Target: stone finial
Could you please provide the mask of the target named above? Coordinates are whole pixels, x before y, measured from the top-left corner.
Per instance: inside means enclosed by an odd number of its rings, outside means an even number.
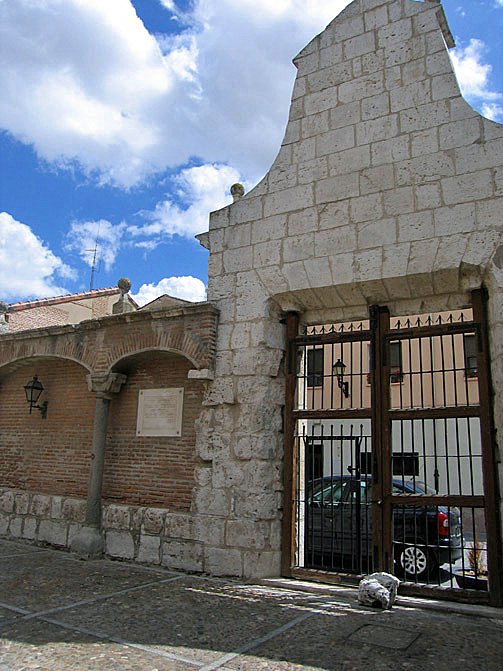
[[[231,186],[230,191],[231,194],[235,203],[237,201],[244,196],[245,192],[244,186],[240,183],[236,183]]]
[[[127,278],[125,277],[121,277],[118,281],[117,285],[123,295],[128,293],[130,291],[132,284],[131,286],[131,281]]]
[[[398,588],[400,582],[398,578],[387,573],[379,572],[370,575],[360,581],[358,593],[358,600],[360,604],[386,609],[390,609],[393,605],[396,599]]]
[[[117,302],[113,304],[112,309],[112,314],[119,314],[135,310],[128,299],[127,295],[132,286],[130,280],[125,277],[121,277],[118,282],[117,285],[121,293],[121,295]]]

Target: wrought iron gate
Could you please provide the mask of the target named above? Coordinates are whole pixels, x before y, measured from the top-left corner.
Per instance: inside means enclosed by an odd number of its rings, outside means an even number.
[[[472,293],[472,309],[391,320],[387,308],[374,306],[367,321],[306,328],[299,336],[297,315],[288,317],[287,408],[285,426],[285,500],[283,569],[284,575],[303,575],[321,572],[339,581],[381,569],[399,575],[410,592],[427,590],[454,598],[466,598],[498,604],[502,602],[500,533],[491,410],[484,291]],[[489,585],[489,592],[466,590],[470,570],[482,587]]]

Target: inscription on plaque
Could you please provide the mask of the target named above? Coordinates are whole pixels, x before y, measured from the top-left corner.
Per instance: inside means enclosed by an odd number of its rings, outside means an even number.
[[[183,401],[183,388],[169,388],[165,389],[157,389],[141,390],[139,394],[137,428],[137,436],[157,436],[180,437],[182,433]]]

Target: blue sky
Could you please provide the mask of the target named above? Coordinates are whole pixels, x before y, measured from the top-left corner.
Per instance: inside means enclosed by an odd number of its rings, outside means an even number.
[[[291,58],[347,4],[346,0],[105,0],[0,0],[0,295],[7,302],[90,289],[94,247],[98,250],[93,288],[114,286],[121,275],[131,278],[133,294],[142,304],[165,292],[192,300],[203,300],[207,273],[207,253],[193,237],[207,229],[209,212],[231,202],[229,186],[240,180],[249,190],[269,169],[283,137],[295,73]],[[442,0],[457,47],[451,54],[464,96],[484,115],[503,123],[503,67],[501,47],[503,0]]]

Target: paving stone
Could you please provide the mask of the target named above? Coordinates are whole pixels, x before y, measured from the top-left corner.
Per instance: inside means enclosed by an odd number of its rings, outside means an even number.
[[[23,617],[23,614],[9,608],[0,607],[0,628],[2,628],[18,619]]]
[[[45,551],[5,558],[2,562],[2,570],[0,574],[0,600],[7,604],[34,611],[39,611],[62,606],[114,592],[168,577],[168,573],[155,574],[144,571],[139,567],[127,567],[121,564],[114,565],[110,562],[95,561],[83,562],[61,553],[62,557],[55,561],[53,551]]]
[[[58,617],[62,622],[85,629],[98,628],[107,635],[147,645],[175,655],[182,648],[185,657],[206,664],[236,650],[295,618],[297,613],[275,599],[231,583],[188,577],[171,583],[147,587],[133,600],[130,595],[117,596],[98,603],[64,611]]]
[[[182,575],[110,560],[82,562],[68,553],[46,550],[10,560],[7,546],[17,551],[21,544],[0,542],[5,558],[0,576],[0,671],[188,671],[192,670],[257,671],[451,671],[453,663],[468,671],[499,671],[503,630],[503,612],[462,606],[463,614],[451,612],[452,603],[442,611],[396,606],[389,611],[358,607],[355,590],[322,587],[313,592],[300,590],[294,581],[285,581],[283,587],[248,584],[240,581]],[[8,596],[12,609],[2,606]],[[50,606],[61,610],[41,613]],[[33,612],[24,616],[22,608]]]
[[[351,641],[357,641],[374,646],[378,646],[395,650],[406,650],[420,635],[416,632],[409,632],[376,625],[366,625],[351,635]]]
[[[138,649],[119,643],[98,639],[92,636],[44,622],[26,622],[16,624],[4,631],[0,651],[0,671],[72,671],[194,671],[195,666],[177,659],[166,659],[153,652]]]
[[[0,555],[1,557],[18,555],[23,554],[32,553],[43,552],[43,548],[41,548],[21,543],[0,540]]]

